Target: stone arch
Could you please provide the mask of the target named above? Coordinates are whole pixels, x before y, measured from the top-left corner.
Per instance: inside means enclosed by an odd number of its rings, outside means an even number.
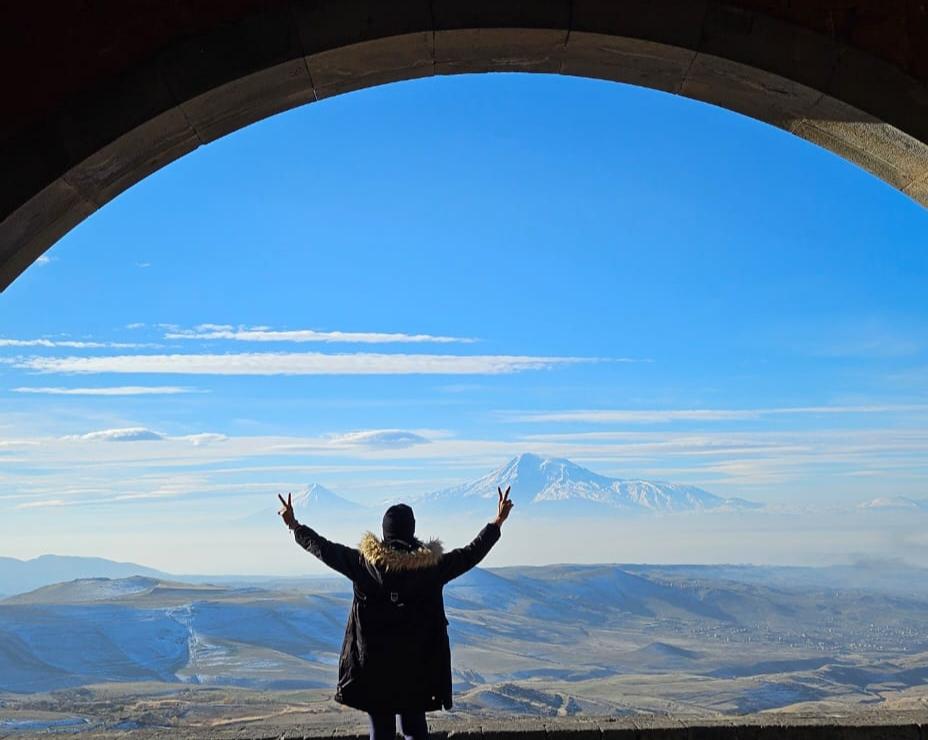
[[[125,189],[166,164],[227,133],[284,110],[347,91],[417,77],[468,72],[515,71],[577,75],[641,85],[709,102],[788,130],[857,164],[924,205],[928,200],[928,8],[908,0],[844,2],[838,10],[813,2],[769,0],[266,0],[98,2],[93,4],[37,2],[4,7],[2,57],[8,107],[0,126],[0,291],[67,231]]]

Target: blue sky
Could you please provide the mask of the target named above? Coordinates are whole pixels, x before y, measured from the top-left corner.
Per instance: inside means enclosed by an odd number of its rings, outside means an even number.
[[[282,114],[210,144],[144,180],[69,233],[0,297],[0,532],[17,558],[49,551],[48,543],[21,534],[51,517],[61,529],[95,527],[126,533],[124,541],[84,536],[65,541],[72,551],[143,560],[131,545],[141,522],[201,522],[259,511],[274,491],[318,481],[359,502],[417,494],[483,474],[521,450],[563,456],[606,474],[680,481],[778,506],[850,507],[878,496],[928,497],[928,255],[926,210],[851,164],[782,131],[711,106],[657,92],[597,81],[543,76],[481,75],[413,81],[349,94]]]

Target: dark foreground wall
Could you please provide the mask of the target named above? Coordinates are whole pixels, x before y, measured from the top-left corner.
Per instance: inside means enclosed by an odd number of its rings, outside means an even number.
[[[798,715],[771,714],[712,719],[662,718],[578,719],[572,718],[526,719],[455,723],[434,714],[430,725],[433,740],[732,740],[928,740],[928,708],[920,712],[880,712],[844,714]],[[147,731],[80,734],[79,738],[142,738],[146,740],[206,738],[252,740],[278,740],[302,738],[331,738],[335,740],[367,740],[367,730],[362,724],[335,728],[241,723],[212,729]]]

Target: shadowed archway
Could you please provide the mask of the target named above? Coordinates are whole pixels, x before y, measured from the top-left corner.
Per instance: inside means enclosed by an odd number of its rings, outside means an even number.
[[[350,90],[431,75],[494,71],[543,72],[606,79],[654,88],[719,105],[788,130],[856,163],[922,204],[928,204],[928,13],[924,4],[903,0],[882,3],[846,2],[837,10],[815,2],[671,0],[238,0],[210,3],[191,0],[61,4],[41,0],[4,7],[2,56],[7,108],[0,124],[0,290],[7,286],[64,233],[125,189],[166,164],[223,135],[278,112]]]

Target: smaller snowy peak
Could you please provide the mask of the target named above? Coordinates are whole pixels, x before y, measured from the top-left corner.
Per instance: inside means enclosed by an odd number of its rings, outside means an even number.
[[[296,488],[277,494],[286,499],[289,492],[296,517],[299,521],[307,523],[318,521],[321,516],[323,523],[329,523],[340,516],[348,516],[355,513],[365,514],[367,507],[342,497],[319,483],[313,482],[301,488]],[[272,503],[266,499],[266,505],[261,509],[243,517],[240,521],[248,523],[260,523],[264,526],[278,520],[281,506],[279,501],[275,495]]]
[[[362,509],[361,505],[344,498],[318,483],[311,483],[304,489],[293,493],[292,499],[294,510],[297,514],[304,511],[313,510],[340,511],[356,511]]]
[[[361,505],[340,496],[319,483],[310,483],[306,488],[293,495],[293,510],[297,511],[317,506],[323,506],[327,508],[354,509],[360,509]]]
[[[859,509],[894,511],[917,511],[928,512],[928,499],[917,499],[901,496],[892,496],[888,497],[878,497],[858,505]]]

